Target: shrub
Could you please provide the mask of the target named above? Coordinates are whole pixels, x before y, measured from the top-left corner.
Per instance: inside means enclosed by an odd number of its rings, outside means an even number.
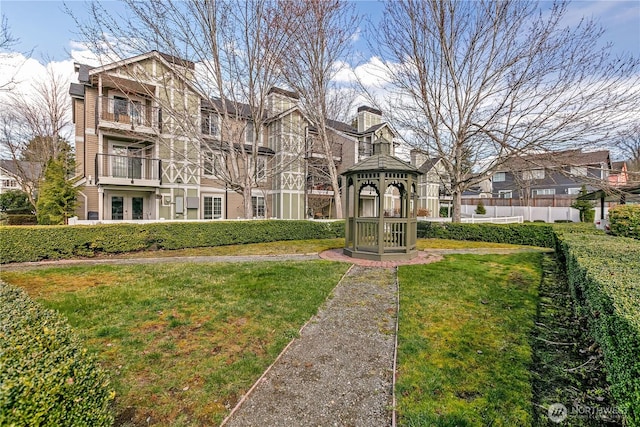
[[[418,221],[418,238],[438,238],[458,240],[483,241],[501,243],[508,243],[541,247],[547,247],[551,248],[555,247],[555,239],[553,229],[550,225],[539,225],[530,223],[526,224],[473,224],[451,223],[442,223],[423,221]]]
[[[569,230],[558,230],[558,251],[564,260],[572,294],[582,315],[588,316],[589,332],[602,349],[612,394],[620,408],[626,414],[628,425],[640,425],[640,288],[638,288],[638,271],[640,271],[640,242],[627,238],[607,236],[602,233],[582,233]]]
[[[0,241],[0,263],[39,261],[45,259],[62,259],[80,256],[94,256],[100,253],[121,253],[151,249],[176,249],[278,241],[344,237],[344,221],[327,222],[268,220],[264,221],[185,222],[134,224],[118,224],[70,227],[66,226],[4,227],[0,228],[3,237]]]
[[[479,201],[479,202],[476,209],[475,208],[475,213],[479,215],[485,215],[486,213],[486,209],[482,201]]]
[[[11,214],[7,215],[7,225],[37,225],[37,219],[36,215],[30,214]]]
[[[94,358],[81,348],[80,343],[68,324],[57,312],[43,308],[28,297],[26,293],[18,288],[0,282],[0,379],[0,425],[23,426],[108,426],[113,422],[110,406],[113,396],[106,373],[97,364]]]
[[[446,206],[441,206],[439,209],[439,217],[444,217],[442,218],[450,217],[450,215],[449,208]]]
[[[640,205],[619,205],[609,210],[610,230],[612,234],[620,236],[629,237],[636,239],[640,239]]]

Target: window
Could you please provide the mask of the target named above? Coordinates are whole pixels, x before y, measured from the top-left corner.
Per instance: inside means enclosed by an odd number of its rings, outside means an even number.
[[[523,180],[535,180],[544,179],[545,177],[545,173],[544,169],[535,169],[533,170],[524,171],[523,174]]]
[[[253,143],[254,141],[254,123],[250,121],[248,121],[246,125],[245,132],[245,137],[246,143]]]
[[[202,123],[201,122],[202,129],[202,133],[206,135],[219,136],[219,130],[220,126],[219,121],[219,116],[214,113],[203,112],[201,117]]]
[[[202,154],[203,156],[203,175],[210,176],[221,176],[222,172],[222,162],[221,155],[217,152],[205,149]]]
[[[544,195],[555,195],[555,189],[533,189],[531,190],[532,194],[532,197]]]
[[[218,196],[214,197],[204,196],[204,211],[203,215],[204,219],[218,219],[222,218],[222,198]]]
[[[264,197],[258,196],[252,196],[253,214],[254,218],[264,218],[265,216],[265,204]]]
[[[259,156],[256,160],[256,169],[255,173],[256,181],[261,181],[265,179],[266,177],[266,158],[262,156]]]
[[[571,195],[575,195],[580,194],[581,190],[581,188],[569,188],[567,191],[567,193]]]
[[[504,182],[506,177],[506,173],[504,172],[496,172],[493,176],[493,182]]]
[[[497,197],[502,198],[508,199],[512,198],[512,190],[500,190]]]
[[[12,188],[17,187],[17,183],[15,180],[11,179],[4,179],[6,180],[2,180],[2,185],[3,187]]]
[[[574,166],[573,165],[570,169],[570,174],[573,176],[587,176],[587,167],[585,166],[578,167]]]
[[[114,115],[115,121],[120,121],[122,118],[122,116],[129,116],[128,109],[128,105],[129,103],[127,99],[119,96],[114,96],[113,100],[114,104]]]

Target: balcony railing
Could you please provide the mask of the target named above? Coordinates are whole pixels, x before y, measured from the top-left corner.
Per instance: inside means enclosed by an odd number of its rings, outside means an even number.
[[[162,130],[162,117],[160,108],[150,106],[137,101],[132,101],[125,99],[117,98],[99,97],[98,102],[102,104],[99,110],[96,107],[96,115],[99,113],[100,124],[115,124],[118,128],[124,125],[132,130],[136,129],[143,130],[147,128]]]
[[[127,156],[108,154],[96,154],[96,183],[109,184],[155,186],[160,185],[161,167],[161,160],[143,157]]]

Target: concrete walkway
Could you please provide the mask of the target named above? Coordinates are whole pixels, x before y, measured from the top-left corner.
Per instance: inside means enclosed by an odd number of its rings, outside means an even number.
[[[390,426],[392,422],[394,357],[395,349],[397,294],[396,269],[353,266],[335,288],[332,296],[316,316],[302,329],[300,337],[290,344],[222,424],[231,427],[264,426]]]

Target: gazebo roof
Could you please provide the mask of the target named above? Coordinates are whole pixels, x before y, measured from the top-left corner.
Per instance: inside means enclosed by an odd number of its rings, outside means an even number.
[[[349,175],[357,172],[368,171],[387,171],[408,172],[419,175],[424,173],[409,163],[383,152],[378,152],[354,165],[342,173],[342,175]],[[374,145],[376,145],[381,141],[377,141]]]

